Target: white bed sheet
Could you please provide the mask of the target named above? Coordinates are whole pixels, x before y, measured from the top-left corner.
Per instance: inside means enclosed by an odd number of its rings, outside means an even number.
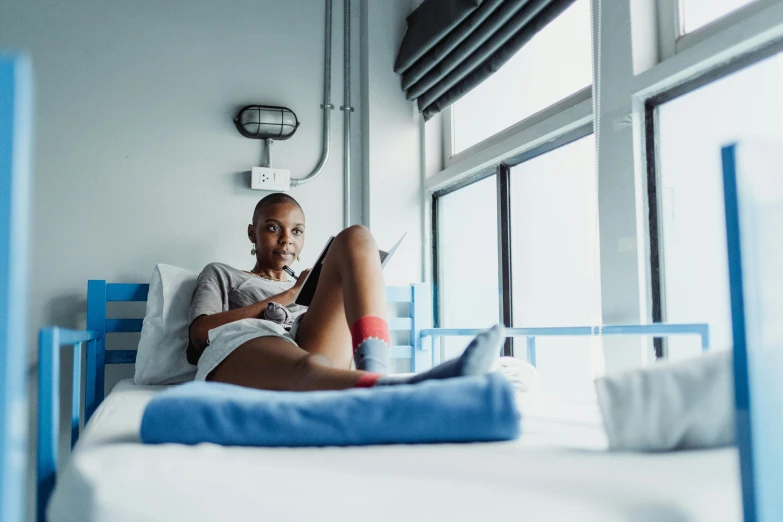
[[[411,521],[513,520],[538,521],[741,522],[737,452],[733,449],[654,454],[608,453],[596,409],[542,400],[525,410],[522,440],[505,443],[379,446],[356,448],[229,448],[208,444],[191,447],[176,445],[140,445],[138,431],[144,406],[162,386],[135,386],[130,380],[120,382],[98,409],[61,474],[49,508],[50,522],[225,521],[263,520],[278,521],[338,520]]]

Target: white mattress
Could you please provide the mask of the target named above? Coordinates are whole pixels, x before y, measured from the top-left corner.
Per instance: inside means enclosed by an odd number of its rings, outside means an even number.
[[[87,427],[67,467],[62,470],[48,513],[50,522],[196,521],[239,521],[250,520],[291,521],[329,520],[350,521],[468,521],[540,521],[741,522],[741,509],[737,452],[733,449],[657,454],[608,453],[600,449],[606,444],[594,409],[542,401],[525,411],[522,440],[506,443],[380,446],[357,448],[307,448],[295,449],[229,448],[207,444],[191,447],[176,445],[140,445],[138,431],[144,406],[161,387],[132,385],[132,381],[121,381],[103,403]]]

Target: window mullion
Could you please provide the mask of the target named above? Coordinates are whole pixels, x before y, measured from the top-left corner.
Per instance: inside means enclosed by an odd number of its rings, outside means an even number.
[[[501,322],[506,327],[512,327],[513,315],[511,258],[510,202],[510,168],[502,163],[497,166],[498,225],[498,240],[499,250],[498,263],[500,290],[500,297],[499,301]],[[503,355],[508,356],[514,356],[514,338],[508,337],[504,342]]]

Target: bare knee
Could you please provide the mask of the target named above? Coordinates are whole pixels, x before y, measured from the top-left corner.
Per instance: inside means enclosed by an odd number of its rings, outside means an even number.
[[[369,229],[362,225],[352,225],[339,233],[335,240],[339,244],[349,247],[354,248],[362,246],[366,246],[375,249],[375,241]]]

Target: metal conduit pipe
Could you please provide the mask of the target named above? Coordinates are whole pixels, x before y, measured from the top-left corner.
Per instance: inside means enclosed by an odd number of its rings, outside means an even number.
[[[344,228],[350,227],[351,223],[351,114],[355,110],[351,105],[351,12],[351,0],[344,0],[344,99],[343,106],[339,107],[344,113],[343,140],[343,213]]]
[[[330,147],[330,111],[335,107],[330,103],[331,91],[331,57],[332,35],[332,0],[326,0],[325,31],[324,78],[324,94],[323,103],[321,107],[323,111],[323,131],[322,154],[319,162],[311,173],[303,178],[291,178],[291,186],[294,187],[309,182],[321,173],[328,159]]]

